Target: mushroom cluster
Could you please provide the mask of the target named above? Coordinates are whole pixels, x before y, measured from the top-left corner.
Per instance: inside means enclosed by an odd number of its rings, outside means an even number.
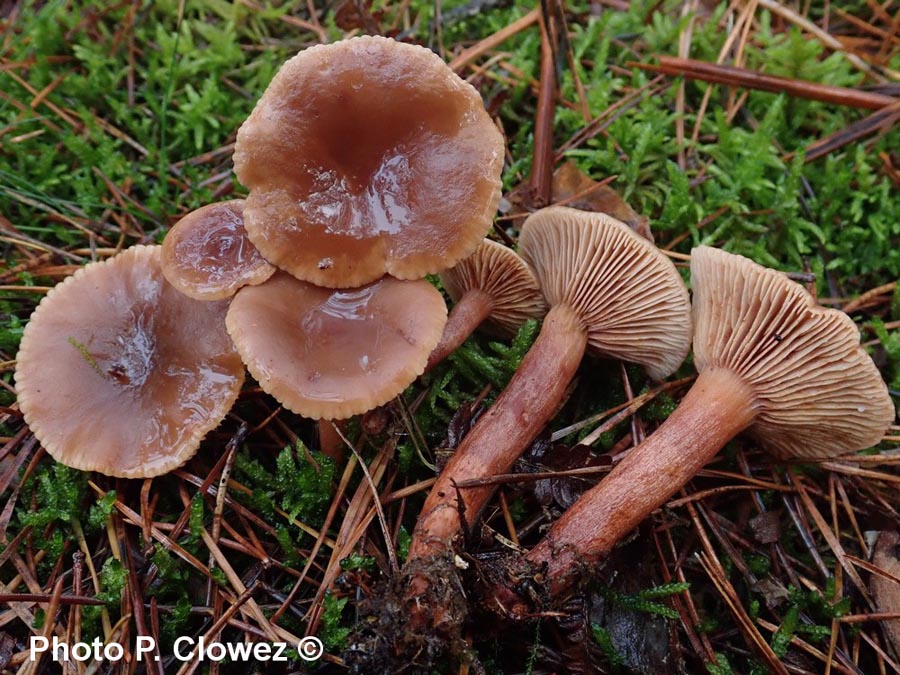
[[[424,371],[428,357],[441,337],[447,317],[442,295],[423,278],[452,266],[475,250],[490,226],[499,198],[504,143],[474,88],[460,79],[430,50],[379,37],[363,37],[307,49],[283,65],[238,133],[234,157],[236,176],[250,190],[242,214],[247,242],[280,272],[264,283],[236,292],[225,325],[248,368],[264,389],[293,412],[315,419],[342,420],[388,402]]]
[[[421,373],[429,353],[440,338],[447,311],[439,292],[424,280],[402,281],[386,276],[362,287],[351,289],[327,289],[299,280],[268,262],[251,241],[244,226],[244,200],[208,205],[185,216],[169,231],[163,246],[164,273],[171,284],[183,293],[197,299],[230,298],[225,325],[245,365],[263,389],[292,411],[312,419],[342,419],[364,412],[393,398]]]
[[[860,345],[858,328],[844,312],[820,307],[802,287],[783,274],[765,268],[741,256],[708,247],[694,248],[691,259],[695,364],[700,375],[677,409],[655,433],[629,452],[599,484],[585,493],[556,521],[547,534],[527,555],[527,559],[547,580],[549,594],[556,597],[570,588],[583,570],[599,562],[617,542],[686,483],[732,438],[744,430],[777,457],[788,461],[830,458],[876,445],[895,418],[895,409],[887,388],[871,358]]]
[[[505,473],[556,412],[585,350],[644,365],[654,380],[671,375],[688,353],[692,338],[699,379],[677,409],[657,431],[625,456],[607,476],[570,507],[523,560],[510,563],[507,580],[483,577],[493,595],[485,603],[509,617],[535,616],[534,599],[557,599],[637,525],[696,474],[734,436],[745,430],[779,458],[790,460],[831,457],[869,447],[880,440],[896,415],[889,393],[872,360],[860,346],[858,328],[843,312],[818,307],[810,295],[784,274],[764,268],[743,257],[708,247],[695,248],[691,257],[692,305],[680,276],[663,253],[620,222],[606,215],[550,206],[530,215],[519,236],[520,249],[550,308],[537,340],[507,387],[462,440],[435,483],[419,515],[403,575],[400,601],[407,630],[458,642],[462,614],[447,600],[448,585],[464,595],[463,584],[447,581],[459,576],[455,555],[462,530],[475,524],[493,491],[489,477]],[[522,598],[518,582],[523,577],[546,581],[542,592]],[[397,657],[410,658],[398,645]]]
[[[407,607],[414,616],[430,608],[432,625],[441,618],[441,607],[429,607],[430,580],[422,560],[450,560],[464,522],[477,519],[492,495],[492,487],[459,488],[465,482],[506,472],[557,412],[586,352],[638,364],[655,380],[672,375],[693,347],[699,379],[673,415],[562,516],[526,558],[549,579],[549,592],[558,594],[707,463],[730,438],[746,430],[781,458],[829,457],[876,443],[895,415],[886,387],[846,315],[818,307],[798,285],[743,258],[701,246],[692,255],[693,305],[676,267],[651,243],[611,216],[555,206],[531,214],[521,228],[519,255],[485,238],[500,198],[504,143],[476,91],[429,50],[379,37],[361,37],[305,50],[283,65],[237,134],[234,157],[236,177],[248,189],[248,198],[204,206],[179,220],[161,246],[136,246],[105,262],[90,264],[46,295],[25,329],[16,370],[19,405],[35,436],[53,457],[73,467],[126,477],[157,476],[185,462],[228,412],[243,384],[245,369],[287,409],[314,420],[342,420],[384,404],[460,345],[477,326],[507,336],[527,318],[546,316],[540,334],[506,389],[461,442],[424,503],[409,549]],[[424,277],[437,272],[456,305],[449,319],[442,295]]]
[[[460,444],[426,500],[410,546],[410,559],[447,553],[460,528],[462,512],[475,519],[493,492],[489,487],[458,492],[454,487],[457,482],[506,472],[554,415],[586,351],[644,365],[651,376],[659,379],[672,373],[686,356],[690,341],[690,313],[687,289],[673,264],[650,243],[621,222],[605,215],[556,206],[540,210],[527,218],[519,238],[521,252],[533,271],[550,308],[538,337],[505,390]]]
[[[219,424],[238,394],[246,366],[262,387],[289,409],[308,418],[339,421],[390,401],[424,371],[428,357],[441,338],[448,314],[442,295],[423,277],[449,269],[476,249],[489,228],[500,197],[504,142],[477,93],[430,50],[380,37],[361,37],[305,50],[284,64],[239,130],[234,155],[236,177],[250,191],[247,199],[208,205],[185,216],[169,232],[162,247],[134,248],[107,262],[90,265],[49,295],[36,311],[23,338],[17,375],[22,410],[34,433],[52,455],[73,467],[132,477],[156,476],[188,460],[206,433]],[[119,432],[94,433],[110,412],[127,427]],[[79,432],[64,418],[71,413],[94,421]],[[85,381],[97,378],[98,399],[84,397]],[[88,310],[72,302],[75,294],[84,297]]]

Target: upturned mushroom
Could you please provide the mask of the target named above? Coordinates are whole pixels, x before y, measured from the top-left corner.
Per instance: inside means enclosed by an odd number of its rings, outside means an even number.
[[[162,248],[162,269],[167,281],[184,294],[197,300],[215,301],[231,297],[243,285],[257,285],[265,281],[275,273],[275,267],[268,263],[248,239],[243,223],[244,200],[233,200],[204,206],[189,213],[176,223],[166,235]]]
[[[520,252],[535,272],[550,308],[538,337],[505,390],[463,440],[434,485],[420,515],[410,548],[410,559],[446,553],[460,528],[460,512],[472,523],[493,491],[489,487],[455,490],[456,482],[506,472],[555,413],[587,348],[594,353],[644,365],[652,378],[662,378],[674,371],[686,356],[691,341],[688,291],[674,266],[661,252],[622,223],[606,215],[550,206],[533,214],[525,221],[519,240]]]
[[[203,437],[219,424],[233,404],[243,383],[244,368],[225,329],[226,302],[199,302],[186,297],[166,282],[161,271],[159,246],[136,246],[106,261],[89,264],[50,291],[35,310],[25,329],[17,359],[16,380],[19,406],[32,432],[51,456],[70,467],[120,477],[141,478],[159,475],[184,464],[196,451]]]
[[[479,327],[488,332],[504,337],[511,337],[526,320],[541,318],[546,311],[546,305],[535,276],[526,263],[512,249],[485,238],[474,253],[449,270],[440,273],[440,280],[455,304],[451,311],[440,342],[429,358],[426,371],[442,361],[455,350]]]
[[[447,319],[446,305],[440,293],[425,280],[403,281],[387,277],[358,289],[332,290],[301,281],[285,273],[278,273],[262,285],[242,287],[231,302],[226,319],[227,329],[248,369],[263,389],[292,411],[312,419],[340,420],[362,413],[385,403],[399,394],[423,372],[428,356],[438,342]]]
[[[332,288],[349,288],[371,283],[386,274],[403,279],[417,279],[452,266],[475,250],[490,226],[500,198],[504,142],[475,89],[460,78],[431,50],[381,37],[366,36],[306,49],[283,65],[238,133],[234,156],[236,176],[249,191],[244,216],[249,237],[269,261],[302,280]]]
[[[745,430],[778,458],[789,461],[831,457],[869,447],[879,441],[894,418],[895,411],[886,386],[872,360],[860,346],[858,329],[845,313],[817,306],[810,294],[783,274],[760,266],[744,257],[701,246],[691,254],[695,363],[700,376],[672,415],[649,437],[635,448],[599,483],[568,509],[526,558],[544,571],[550,594],[561,594],[575,581],[579,572],[598,562],[623,537],[697,473],[733,437]]]

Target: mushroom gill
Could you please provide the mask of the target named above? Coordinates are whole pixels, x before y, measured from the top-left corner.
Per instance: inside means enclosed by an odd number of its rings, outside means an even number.
[[[859,333],[852,321],[840,311],[818,307],[811,296],[784,274],[761,267],[746,258],[703,246],[691,252],[695,364],[701,374],[673,414],[645,441],[631,450],[599,484],[582,495],[552,527],[545,538],[526,556],[530,562],[545,570],[551,594],[562,594],[575,580],[580,570],[600,560],[625,535],[699,471],[726,442],[745,429],[782,459],[826,458],[869,447],[878,442],[895,417],[894,405],[875,365],[859,344]]]
[[[502,337],[511,337],[529,319],[542,317],[546,312],[546,305],[537,280],[526,262],[511,249],[485,238],[474,253],[452,268],[440,273],[441,282],[455,304],[451,311],[441,341],[430,356],[426,371],[439,363],[463,343],[477,328]]]

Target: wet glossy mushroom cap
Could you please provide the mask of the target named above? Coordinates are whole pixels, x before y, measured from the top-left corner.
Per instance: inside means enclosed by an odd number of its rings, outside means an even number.
[[[241,289],[232,301],[227,317],[227,327],[247,367],[263,388],[290,410],[309,418],[342,419],[365,412],[389,401],[403,391],[423,371],[429,354],[438,342],[446,322],[447,310],[440,293],[426,281],[402,281],[388,277],[359,289],[345,290],[323,289],[280,272],[263,285]]]
[[[515,335],[520,326],[529,319],[538,319],[546,313],[547,307],[536,278],[526,262],[510,248],[485,238],[474,253],[449,270],[442,272],[440,278],[443,286],[454,302],[458,302],[465,293],[482,292],[489,300],[492,307],[491,315],[480,326],[488,332],[507,338]]]
[[[380,37],[362,37],[304,50],[281,68],[238,133],[233,162],[240,182],[249,189],[244,223],[252,241],[268,260],[300,279],[331,288],[353,288],[376,280],[387,273],[401,279],[415,279],[448,268],[472,252],[487,232],[499,201],[505,143],[474,88],[459,78],[430,50]]]
[[[275,272],[275,267],[268,263],[248,238],[243,225],[244,200],[233,200],[207,205],[191,212],[176,223],[165,237],[162,250],[163,273],[170,284],[189,297],[199,300],[221,300],[231,297],[241,286],[261,284]]]
[[[179,466],[193,455],[204,435],[217,426],[232,406],[243,382],[244,368],[224,328],[226,302],[198,302],[183,295],[166,282],[161,271],[159,246],[136,246],[104,262],[90,264],[52,290],[37,307],[25,329],[17,359],[16,382],[19,405],[34,435],[55,459],[74,468],[129,478],[156,476]]]
[[[526,220],[519,239],[520,254],[533,268],[549,306],[566,304],[575,310],[587,331],[589,349],[597,354],[644,365],[652,378],[661,379],[675,371],[687,355],[691,336],[690,303],[686,287],[675,267],[656,247],[619,221],[605,214],[554,206],[537,211]]]
[[[879,442],[896,415],[886,386],[871,358],[860,346],[859,329],[845,313],[817,306],[807,291],[781,273],[761,266],[744,257],[708,247],[699,247],[691,252],[691,273],[695,330],[694,343],[695,363],[699,371],[726,367],[751,386],[759,410],[748,431],[773,453],[785,459],[825,458],[870,447]]]

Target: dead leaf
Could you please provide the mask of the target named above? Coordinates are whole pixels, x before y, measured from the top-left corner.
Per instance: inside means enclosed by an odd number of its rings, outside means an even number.
[[[754,587],[754,590],[762,594],[767,607],[771,609],[775,609],[791,596],[785,586],[775,579],[771,577],[766,577],[758,581]]]
[[[781,533],[780,518],[780,513],[776,511],[768,511],[760,514],[749,521],[755,540],[762,544],[770,544],[778,541]]]
[[[448,425],[446,438],[441,447],[451,449],[455,449],[474,425],[476,420],[476,415],[471,404],[467,403],[459,407],[452,417]]]
[[[364,414],[362,418],[362,427],[365,433],[370,437],[374,437],[380,435],[385,429],[390,420],[390,416],[386,407],[382,406]]]
[[[552,444],[544,437],[532,444],[525,457],[531,463],[540,465],[544,470],[557,471],[564,471],[594,466],[606,466],[611,464],[611,458],[607,455],[597,455],[590,446],[583,445],[567,446],[563,444]],[[561,476],[534,481],[532,488],[536,499],[544,506],[555,504],[563,510],[569,508],[580,496],[585,491],[595,483],[596,479],[574,476]]]
[[[360,29],[371,32],[374,28],[377,32],[379,22],[383,17],[383,11],[372,12],[372,0],[344,0],[337,5],[334,11],[334,21],[338,27],[346,31]]]
[[[640,235],[652,242],[654,241],[648,218],[640,215],[627,204],[615,190],[592,179],[578,168],[574,162],[568,161],[559,167],[553,174],[552,191],[552,199],[553,203],[583,210],[605,213],[625,223]]]

